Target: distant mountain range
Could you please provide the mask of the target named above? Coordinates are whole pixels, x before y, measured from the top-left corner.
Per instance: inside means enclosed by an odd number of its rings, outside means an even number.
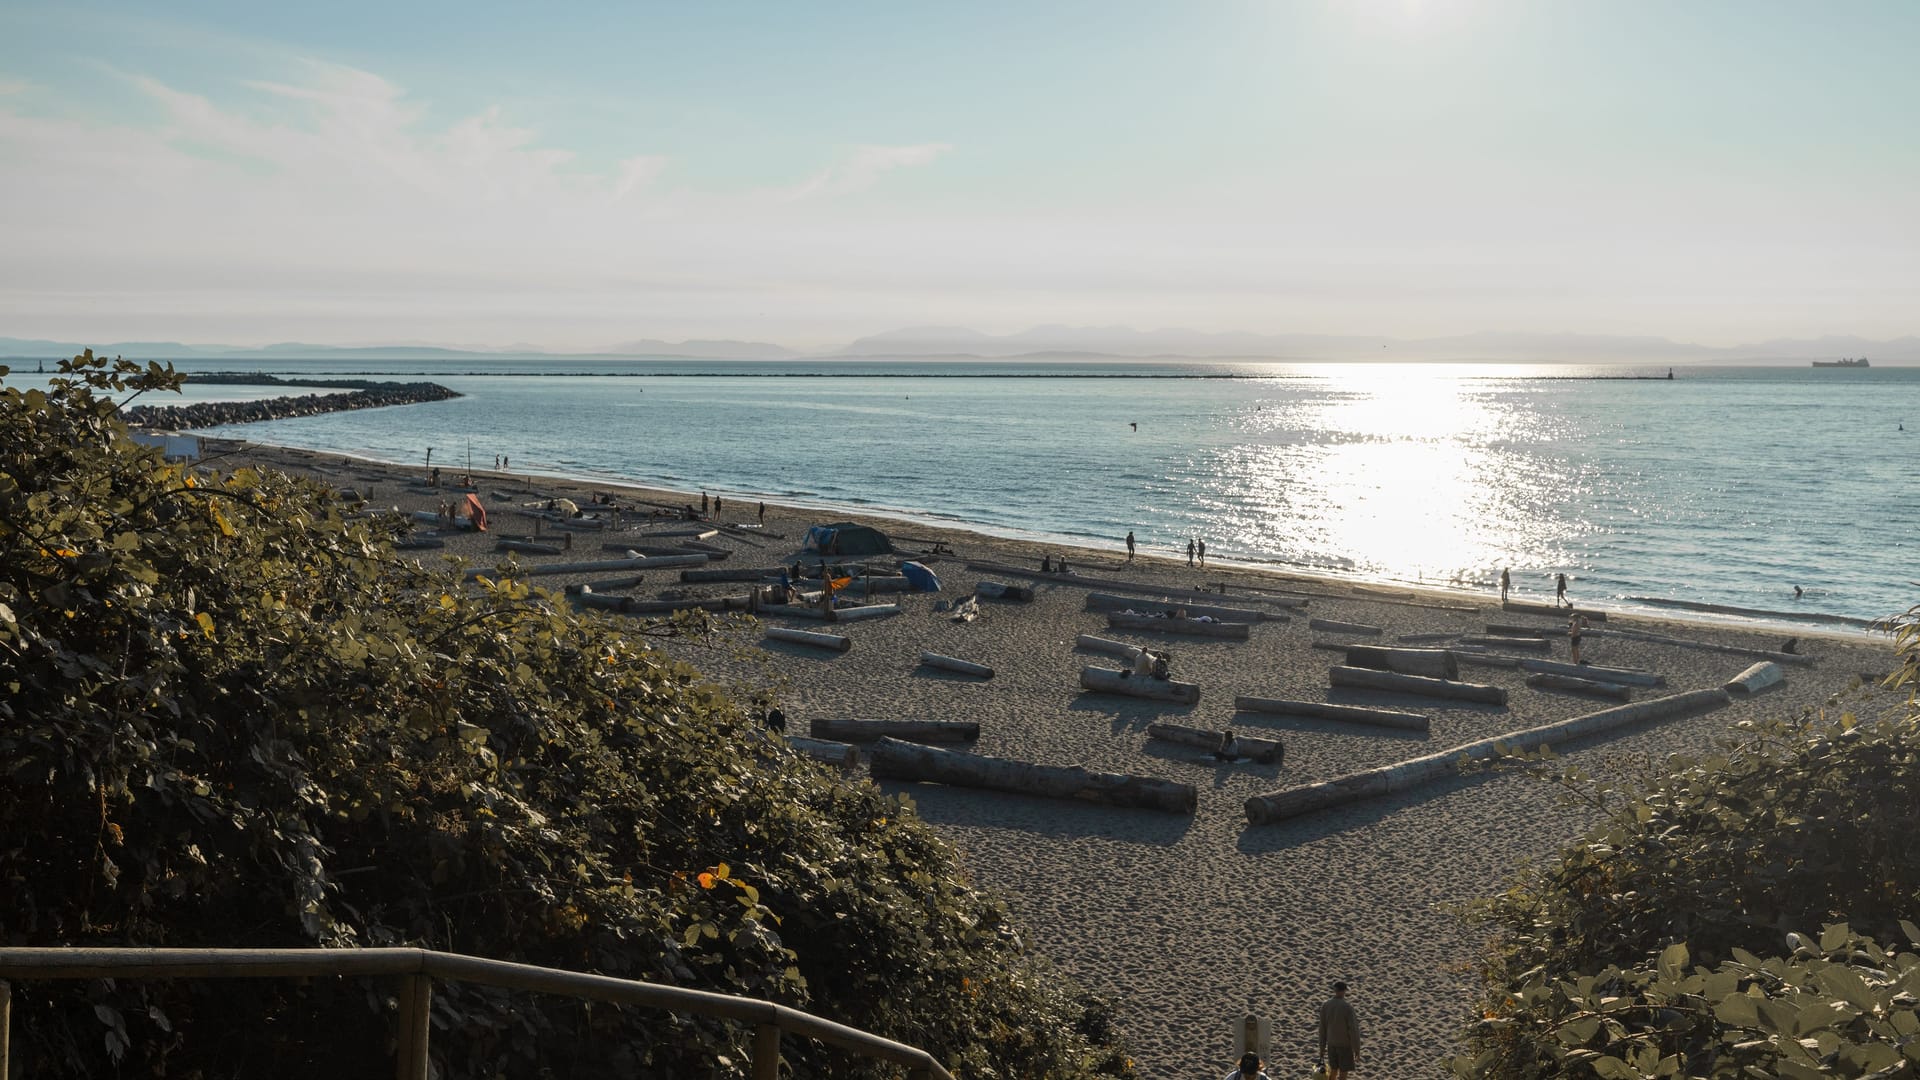
[[[201,359],[329,359],[450,361],[464,359],[608,359],[637,357],[765,360],[922,357],[1001,359],[1024,357],[1142,359],[1253,359],[1294,361],[1498,361],[1666,364],[1804,364],[1815,359],[1868,356],[1878,365],[1920,363],[1920,336],[1875,341],[1852,336],[1773,340],[1724,348],[1683,343],[1655,337],[1490,332],[1431,338],[1297,334],[1212,333],[1181,329],[1137,330],[1131,328],[1045,325],[1012,334],[994,335],[962,327],[909,327],[864,337],[840,347],[808,352],[762,341],[638,339],[594,350],[549,350],[527,345],[492,349],[412,345],[341,346],[289,343],[255,346],[161,342],[122,342],[91,345],[96,353],[144,360]],[[41,361],[76,355],[87,344],[0,337],[0,358]]]

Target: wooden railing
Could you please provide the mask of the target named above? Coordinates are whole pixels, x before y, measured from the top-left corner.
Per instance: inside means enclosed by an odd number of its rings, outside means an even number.
[[[818,1040],[861,1056],[903,1065],[910,1080],[953,1080],[948,1072],[926,1051],[778,1004],[716,993],[414,948],[317,949],[42,948],[0,947],[0,1080],[10,1080],[11,986],[7,980],[106,978],[267,978],[324,976],[397,976],[402,979],[396,1069],[398,1080],[427,1080],[432,979],[439,979],[719,1017],[753,1027],[751,1080],[777,1080],[782,1033]]]

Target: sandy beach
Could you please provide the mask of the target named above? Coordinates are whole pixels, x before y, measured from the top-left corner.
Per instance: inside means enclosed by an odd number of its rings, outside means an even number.
[[[1509,771],[1458,778],[1269,825],[1249,826],[1242,804],[1250,797],[1417,757],[1490,736],[1597,711],[1616,702],[1527,686],[1523,670],[1468,666],[1461,677],[1508,690],[1505,707],[1329,687],[1328,668],[1342,659],[1315,641],[1394,645],[1404,635],[1485,633],[1489,622],[1564,627],[1564,619],[1503,612],[1496,596],[1425,592],[1228,567],[1188,568],[1186,560],[1143,554],[1129,564],[1118,536],[1110,551],[1073,551],[923,525],[768,506],[762,528],[755,500],[727,498],[721,522],[754,527],[705,539],[729,552],[720,569],[791,564],[809,524],[866,519],[942,577],[942,592],[882,595],[900,614],[829,627],[854,642],[844,654],[770,642],[744,631],[745,653],[675,641],[665,647],[731,686],[772,693],[797,735],[821,717],[978,721],[977,754],[1180,781],[1199,788],[1193,815],[885,780],[960,849],[976,882],[1009,898],[1036,947],[1082,984],[1114,999],[1144,1077],[1217,1076],[1232,1066],[1233,1027],[1248,1012],[1271,1022],[1270,1073],[1302,1077],[1312,1065],[1314,1011],[1335,979],[1348,982],[1364,1031],[1361,1076],[1434,1077],[1467,1015],[1481,941],[1445,906],[1502,890],[1520,860],[1550,853],[1581,828],[1585,813],[1564,807],[1553,784]],[[1638,726],[1555,749],[1602,774],[1675,752],[1704,753],[1746,721],[1892,709],[1897,697],[1861,686],[1895,665],[1886,640],[1800,632],[1799,649],[1817,662],[1786,668],[1786,685],[1693,719]],[[619,530],[539,528],[543,543],[573,537],[562,556],[518,556],[525,565],[616,558],[604,545],[675,543],[641,535],[672,527],[651,513],[700,501],[700,495],[490,473],[473,477],[491,531],[417,529],[447,545],[406,554],[496,565],[495,541],[536,531],[524,507],[563,497],[587,507],[600,492],[624,508]],[[1217,604],[1253,607],[1282,594],[1307,601],[1286,620],[1256,623],[1244,641],[1108,629],[1106,613],[1087,610],[1090,578],[1174,589],[1226,587]],[[261,463],[361,493],[372,506],[431,511],[455,494],[426,487],[420,471],[289,450],[250,446],[209,464]],[[1660,672],[1668,683],[1635,699],[1718,686],[1754,662],[1750,657],[1595,634],[1583,649],[1592,664]],[[1170,651],[1173,678],[1201,686],[1196,706],[1081,691],[1079,669],[1118,661],[1074,644],[1085,633]],[[1427,714],[1430,733],[1234,711],[1237,695],[1365,704]],[[1281,739],[1284,763],[1221,762],[1199,749],[1146,738],[1155,721]],[[1785,633],[1616,614],[1603,626],[1754,649],[1778,649]],[[969,596],[981,580],[1034,585],[1031,603],[982,600],[978,619],[960,623],[936,606]],[[632,597],[741,595],[744,584],[681,584],[677,571],[648,571]],[[918,662],[923,649],[992,666],[991,680],[937,671]],[[1043,556],[1067,556],[1074,575],[1024,579],[974,565],[988,562],[1037,570]],[[1380,627],[1379,637],[1315,632],[1310,617]],[[619,575],[574,572],[531,579],[553,590]],[[821,631],[819,621],[767,615],[766,625]],[[1568,660],[1564,636],[1547,656]]]

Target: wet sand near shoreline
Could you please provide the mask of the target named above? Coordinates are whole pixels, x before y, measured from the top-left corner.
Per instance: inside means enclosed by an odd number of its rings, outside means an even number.
[[[749,631],[744,653],[679,641],[664,646],[726,684],[774,696],[795,735],[822,717],[978,721],[978,754],[1193,783],[1199,808],[1191,815],[890,780],[959,851],[974,881],[1007,897],[1036,948],[1078,982],[1113,999],[1144,1077],[1219,1075],[1232,1067],[1233,1027],[1248,1012],[1271,1021],[1270,1073],[1304,1075],[1311,1068],[1315,1010],[1335,979],[1348,981],[1364,1034],[1361,1076],[1433,1077],[1468,1019],[1480,934],[1446,907],[1503,890],[1520,860],[1552,854],[1588,821],[1548,782],[1509,770],[1459,777],[1269,825],[1248,825],[1245,799],[1608,708],[1616,702],[1527,686],[1523,671],[1464,666],[1461,678],[1508,689],[1505,707],[1329,687],[1328,669],[1342,654],[1313,647],[1316,640],[1391,645],[1402,635],[1484,633],[1489,622],[1564,628],[1565,618],[1503,612],[1496,597],[1424,592],[1142,556],[1128,564],[1124,549],[1080,551],[917,524],[766,505],[766,525],[706,539],[730,552],[720,569],[791,564],[809,524],[863,519],[893,537],[902,557],[921,558],[942,578],[943,592],[879,595],[902,610],[892,617],[832,624],[767,614],[766,625],[846,634],[854,645],[842,654],[765,640]],[[1897,664],[1886,638],[1801,633],[1799,649],[1817,662],[1786,668],[1786,685],[1695,718],[1638,726],[1554,748],[1590,771],[1615,775],[1669,754],[1708,752],[1746,721],[1893,710],[1904,698],[1861,686]],[[586,507],[602,492],[627,510],[621,530],[561,530],[542,522],[541,543],[572,534],[570,553],[516,557],[525,564],[617,558],[604,544],[674,542],[641,535],[670,527],[666,514],[700,495],[489,473],[474,477],[491,532],[444,531],[445,549],[408,552],[430,562],[446,553],[493,567],[498,537],[535,531],[522,505],[565,496]],[[1257,598],[1285,592],[1308,600],[1287,622],[1258,622],[1244,641],[1109,629],[1106,614],[1086,609],[1090,577],[1171,589],[1227,587],[1219,605],[1258,607]],[[260,463],[361,492],[373,506],[430,511],[453,493],[424,486],[422,470],[251,445],[210,464]],[[1669,685],[1636,693],[1636,700],[1721,685],[1754,659],[1668,644],[1595,635],[1584,642],[1590,663],[1660,672]],[[1115,658],[1075,646],[1085,633],[1170,651],[1173,677],[1202,687],[1194,706],[1081,691],[1076,677],[1084,665],[1119,666]],[[1426,713],[1429,733],[1234,711],[1236,695],[1362,704]],[[1219,762],[1203,750],[1146,738],[1155,721],[1281,739],[1283,763]],[[1618,614],[1601,625],[1724,645],[1776,650],[1780,632]],[[935,606],[968,596],[980,580],[1034,585],[1031,603],[981,600],[978,619],[959,623]],[[650,571],[624,596],[740,595],[747,584],[680,584],[677,571]],[[1029,567],[1064,553],[1075,575],[1028,578],[968,567],[969,562]],[[919,663],[923,649],[992,666],[992,679],[947,673]],[[1379,626],[1379,637],[1314,632],[1310,617]],[[756,501],[728,499],[721,522],[757,526]],[[561,573],[530,580],[550,590],[619,574]],[[1548,656],[1568,660],[1564,635]]]

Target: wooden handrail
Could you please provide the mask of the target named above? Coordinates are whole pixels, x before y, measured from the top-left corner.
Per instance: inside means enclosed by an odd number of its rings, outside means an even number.
[[[784,1032],[821,1041],[863,1056],[904,1065],[915,1080],[953,1080],[950,1074],[926,1051],[783,1005],[719,993],[416,948],[316,949],[271,948],[257,949],[0,947],[0,980],[105,978],[258,978],[324,976],[399,976],[406,979],[397,1075],[403,1080],[425,1076],[429,980],[438,979],[707,1015],[755,1026],[751,1075],[757,1080],[777,1077],[779,1035]],[[0,981],[0,1080],[9,1078],[10,987]]]

